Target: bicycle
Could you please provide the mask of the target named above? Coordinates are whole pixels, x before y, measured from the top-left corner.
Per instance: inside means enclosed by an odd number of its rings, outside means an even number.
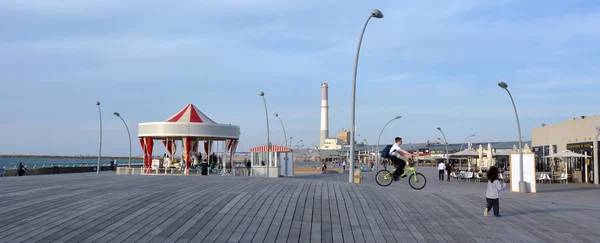
[[[404,167],[404,171],[399,178],[403,178],[409,175],[409,184],[412,188],[416,190],[420,190],[424,188],[426,184],[426,177],[422,174],[416,171],[415,166],[414,168],[415,163],[411,162],[408,168]],[[396,171],[397,167],[390,171],[386,169],[380,170],[376,175],[376,181],[378,185],[383,186],[389,186],[393,181],[393,173]],[[421,187],[418,183],[422,183]]]

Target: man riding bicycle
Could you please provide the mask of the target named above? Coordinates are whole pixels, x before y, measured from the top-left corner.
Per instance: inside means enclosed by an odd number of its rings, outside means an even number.
[[[400,179],[399,177],[404,170],[405,165],[406,167],[406,162],[405,157],[413,156],[415,156],[400,147],[401,144],[402,146],[402,138],[396,136],[395,140],[395,144],[391,147],[389,155],[391,162],[397,166],[397,169],[394,171],[393,176],[394,181],[398,181]]]

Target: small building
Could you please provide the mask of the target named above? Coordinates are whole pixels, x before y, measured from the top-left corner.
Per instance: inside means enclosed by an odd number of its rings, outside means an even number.
[[[329,137],[327,138],[326,138],[324,143],[322,147],[319,148],[322,150],[337,150],[341,149],[344,145],[344,141],[341,140],[341,139],[333,137]]]
[[[350,132],[348,130],[342,129],[342,131],[338,132],[338,138],[343,141],[343,145],[349,145],[350,143]]]
[[[253,148],[250,149],[251,155],[252,170],[251,174],[252,176],[275,177],[284,176],[282,177],[293,176],[294,166],[293,153],[291,149],[283,146],[271,145],[267,154],[267,146],[265,145]],[[269,153],[271,156],[271,162],[269,165]]]
[[[567,165],[567,173],[572,175],[573,180],[575,181],[599,184],[598,175],[598,145],[596,140],[598,133],[597,127],[600,126],[600,115],[582,116],[578,118],[569,118],[564,122],[553,124],[542,124],[540,127],[532,128],[532,147],[533,151],[536,155],[536,167],[537,171],[549,171],[548,165],[552,163],[542,157],[549,155],[550,148],[555,153],[567,150],[577,153],[586,155],[592,157],[577,159]]]

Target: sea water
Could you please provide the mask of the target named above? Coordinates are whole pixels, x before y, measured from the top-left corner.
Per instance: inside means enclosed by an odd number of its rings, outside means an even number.
[[[63,167],[80,167],[97,166],[98,161],[97,158],[47,158],[25,157],[21,158],[17,157],[2,157],[0,160],[0,168],[11,169],[16,168],[19,163],[23,163],[27,168],[33,168],[52,167],[56,166]],[[112,159],[108,158],[102,158],[100,162],[101,166],[109,165]],[[132,165],[140,165],[144,162],[140,159],[133,159],[132,157],[131,162]],[[121,166],[129,164],[128,159],[118,159],[118,164]]]

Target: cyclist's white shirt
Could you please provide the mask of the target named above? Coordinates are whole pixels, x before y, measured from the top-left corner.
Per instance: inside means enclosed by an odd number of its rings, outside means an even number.
[[[400,147],[397,143],[394,143],[390,150],[390,155],[393,156],[397,156],[400,152],[401,148]],[[401,153],[400,155],[402,155]]]

